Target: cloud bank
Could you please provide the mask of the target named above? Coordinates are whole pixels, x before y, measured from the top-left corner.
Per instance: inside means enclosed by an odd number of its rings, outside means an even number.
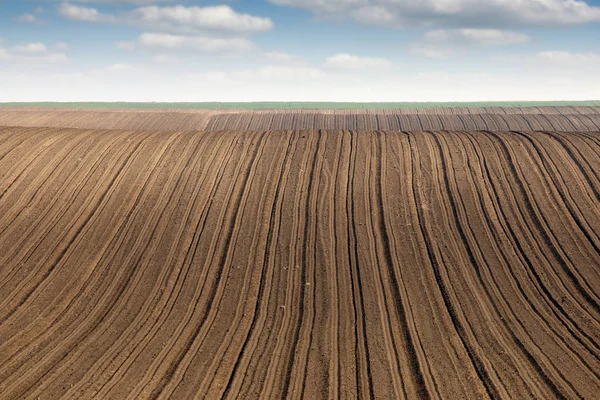
[[[350,19],[366,25],[396,27],[431,27],[435,26],[454,27],[493,27],[500,28],[512,26],[541,26],[574,25],[600,21],[600,7],[592,6],[580,0],[418,0],[268,0],[274,4],[306,9],[323,18]]]
[[[51,51],[45,44],[38,42],[26,43],[16,45],[10,48],[5,48],[0,45],[0,63],[9,63],[33,65],[39,65],[63,63],[68,61],[68,56],[59,50],[66,50],[64,43],[58,43],[55,47],[58,51]]]
[[[363,57],[342,53],[327,58],[324,64],[328,67],[339,69],[353,70],[357,70],[378,69],[391,67],[391,62],[384,58],[379,58]]]
[[[125,24],[160,31],[174,33],[200,33],[210,31],[244,34],[267,31],[273,28],[275,24],[269,19],[236,12],[228,5],[200,7],[186,7],[181,5],[169,7],[150,6],[137,8],[123,13],[103,13],[94,8],[67,3],[62,3],[59,8],[59,14],[65,18],[87,22]]]

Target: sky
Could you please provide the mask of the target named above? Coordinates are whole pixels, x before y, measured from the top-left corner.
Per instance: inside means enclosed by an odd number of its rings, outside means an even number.
[[[225,102],[265,101],[324,101],[361,102],[600,100],[600,0],[219,0],[0,0],[0,102],[40,101]]]

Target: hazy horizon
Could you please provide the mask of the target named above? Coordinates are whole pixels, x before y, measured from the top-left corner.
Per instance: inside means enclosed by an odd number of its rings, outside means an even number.
[[[363,109],[367,110],[386,109],[435,108],[468,107],[533,107],[556,106],[600,106],[600,100],[584,100],[580,101],[543,101],[467,102],[292,102],[207,102],[123,102],[119,101],[111,102],[0,102],[0,107],[34,107],[57,108],[98,108],[165,109],[299,109],[337,109],[342,110]]]

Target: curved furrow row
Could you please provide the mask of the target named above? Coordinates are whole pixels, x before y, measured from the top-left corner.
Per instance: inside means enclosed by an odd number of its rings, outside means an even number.
[[[346,201],[348,246],[348,258],[352,279],[351,285],[354,308],[355,331],[354,336],[354,347],[357,394],[363,398],[374,398],[373,377],[370,352],[372,351],[372,345],[367,334],[367,326],[365,308],[365,291],[361,277],[365,272],[360,261],[358,249],[359,245],[357,231],[357,224],[358,216],[356,210],[357,191],[355,182],[357,177],[357,159],[359,152],[358,133],[351,131],[350,156],[348,170]]]
[[[124,235],[127,240],[116,242],[111,241],[99,260],[97,265],[104,265],[117,262],[119,256],[123,258],[123,265],[128,267],[118,271],[109,271],[110,275],[105,276],[111,284],[107,287],[97,286],[103,280],[91,275],[86,284],[72,300],[70,306],[78,309],[85,304],[82,300],[90,296],[92,292],[99,293],[99,302],[91,309],[86,310],[84,319],[72,321],[72,332],[77,333],[81,339],[77,342],[76,347],[62,363],[62,367],[56,369],[61,373],[80,358],[87,344],[94,342],[98,343],[102,341],[107,329],[115,324],[115,319],[127,310],[127,300],[133,290],[137,287],[142,275],[148,271],[139,267],[144,253],[149,250],[150,244],[156,236],[161,235],[159,220],[164,217],[166,202],[173,199],[174,193],[171,189],[175,181],[179,183],[187,169],[180,169],[180,174],[171,174],[168,169],[164,169],[165,163],[161,162],[160,167],[151,178],[151,185],[162,184],[163,190],[144,196],[147,201],[145,205],[136,200],[125,218],[130,222],[125,226],[121,227],[129,233]],[[179,136],[177,145],[169,152],[173,153],[183,151],[183,155],[190,156],[194,150],[198,150],[198,141],[186,140],[185,136]],[[178,161],[179,165],[188,167],[193,157],[185,157]],[[127,255],[123,256],[124,248],[128,248]],[[149,211],[155,211],[154,215],[146,215]],[[139,232],[138,236],[132,232]],[[44,385],[38,385],[38,389]]]
[[[599,158],[599,154],[592,151],[586,151],[587,143],[583,141],[574,142],[573,140],[577,138],[572,135],[562,135],[555,132],[549,132],[545,131],[542,133],[554,139],[555,143],[558,143],[563,153],[567,154],[570,159],[583,176],[587,184],[583,189],[592,191],[596,201],[600,201],[600,174],[590,164],[598,161],[593,158]]]
[[[386,188],[383,183],[388,181],[387,174],[387,167],[386,134],[381,132],[373,136],[373,149],[371,153],[376,161],[374,184],[375,190],[371,191],[373,198],[373,203],[378,205],[377,211],[371,213],[373,219],[379,219],[376,224],[378,229],[376,249],[382,258],[377,264],[378,268],[387,271],[388,279],[386,287],[392,289],[386,294],[396,305],[389,308],[395,308],[399,324],[403,329],[398,336],[402,336],[404,341],[404,349],[407,359],[402,360],[402,364],[410,367],[410,371],[407,375],[412,377],[412,391],[408,393],[409,398],[416,396],[422,398],[439,397],[439,392],[435,380],[431,373],[431,367],[424,353],[422,344],[416,326],[414,312],[412,308],[405,281],[402,274],[400,258],[396,248],[391,244],[395,242],[395,232],[388,216],[394,210],[393,206],[387,203]]]
[[[256,292],[257,302],[254,306],[253,318],[247,335],[242,334],[239,339],[244,338],[239,356],[231,369],[223,369],[223,385],[225,389],[224,396],[230,398],[244,398],[244,393],[250,390],[254,393],[258,393],[264,381],[267,366],[271,359],[278,326],[286,309],[281,303],[280,297],[285,288],[280,287],[282,275],[288,267],[284,263],[282,267],[278,261],[285,249],[283,235],[285,231],[285,185],[289,182],[293,186],[294,158],[302,153],[304,135],[299,132],[292,133],[288,131],[284,133],[291,139],[282,142],[281,155],[285,155],[285,163],[280,171],[279,179],[275,180],[276,186],[271,186],[273,193],[277,198],[269,215],[267,209],[263,210],[266,216],[276,224],[262,231],[270,239],[263,263],[267,275],[262,275],[260,280],[253,282],[261,286],[265,292]],[[274,238],[277,231],[278,238]],[[195,398],[201,398],[198,394]]]
[[[57,293],[55,302],[46,302],[46,307],[54,312],[42,312],[50,322],[57,316],[68,314],[67,310],[73,302],[93,279],[89,277],[95,272],[99,262],[104,256],[111,243],[102,249],[102,251],[93,258],[89,251],[84,251],[88,257],[88,272],[80,274],[80,279],[64,289],[60,289]],[[177,136],[173,135],[169,140],[164,142],[163,146],[154,153],[154,159],[145,159],[151,166],[145,170],[145,174],[138,174],[140,191],[131,196],[131,201],[123,203],[123,216],[119,223],[108,229],[104,232],[110,238],[125,238],[131,235],[118,234],[130,221],[132,212],[141,199],[146,197],[144,191],[149,187],[148,183],[158,164],[168,147]],[[71,330],[61,345],[66,346],[72,346],[78,342],[68,340],[94,328],[99,324],[97,320],[96,323],[91,324],[91,328],[85,325],[80,325]],[[66,351],[59,346],[46,346],[53,350],[36,361],[39,365],[43,365],[59,355],[69,354],[70,350]],[[57,279],[56,275],[60,274],[62,265],[57,265],[54,277],[50,277],[44,284],[49,286],[53,284],[52,280]],[[126,284],[128,280],[118,275],[113,284]],[[65,258],[64,264],[68,263],[68,257],[72,256],[71,250],[76,251],[77,244],[74,244]],[[123,194],[119,196],[116,192],[106,197],[106,202],[110,202],[112,195],[127,199]],[[98,301],[99,305],[103,304],[103,297],[99,296]],[[84,229],[80,235],[85,236],[87,232]],[[127,271],[123,269],[119,273],[124,275]],[[97,290],[95,294],[100,294],[103,290]],[[39,379],[35,384],[41,386]],[[83,240],[79,243],[89,243]],[[26,368],[26,364],[19,367]],[[75,293],[70,296],[66,293]],[[61,308],[61,303],[66,305]],[[88,314],[88,320],[92,318]],[[98,212],[102,212],[102,207]],[[58,368],[53,367],[56,371]],[[131,185],[135,187],[139,185]],[[34,361],[30,359],[28,362]]]
[[[432,225],[431,210],[434,204],[435,199],[443,199],[444,195],[438,186],[428,185],[429,194],[425,195],[423,181],[420,188],[413,180],[413,188],[416,198],[418,222],[421,233],[426,245],[429,262],[434,271],[436,283],[440,291],[453,325],[479,379],[485,388],[486,395],[492,398],[509,397],[505,385],[498,376],[498,372],[487,358],[485,353],[475,336],[471,323],[465,314],[465,310],[460,306],[461,302],[454,291],[462,289],[458,282],[469,284],[465,279],[452,283],[445,258],[453,254],[456,256],[457,247],[456,238],[450,243],[451,238],[445,243],[436,243],[433,238],[438,236]],[[413,176],[422,176],[427,158],[434,156],[435,151],[429,141],[424,145],[417,140],[425,135],[416,133],[409,136],[411,155],[413,162]],[[431,180],[436,182],[444,180],[437,161],[430,161],[429,165],[431,169]],[[469,265],[471,261],[458,259],[455,263]],[[481,304],[480,294],[475,293],[477,303]],[[422,145],[426,149],[419,149]],[[453,261],[447,264],[452,265]]]
[[[143,392],[151,397],[157,397],[165,387],[186,357],[190,347],[194,345],[196,336],[202,328],[210,312],[211,305],[218,290],[224,268],[231,268],[226,262],[231,250],[231,245],[237,229],[240,208],[246,203],[242,201],[247,197],[247,189],[246,184],[254,171],[258,153],[265,146],[264,135],[259,136],[259,145],[245,146],[233,173],[233,179],[241,183],[228,187],[224,200],[224,206],[218,214],[215,234],[210,241],[208,254],[198,253],[199,243],[187,250],[186,261],[195,265],[198,261],[202,266],[198,271],[201,275],[193,280],[198,283],[192,287],[191,297],[181,320],[177,323],[176,328],[168,341],[144,375],[130,394],[133,398]],[[200,298],[205,289],[209,291],[210,295]],[[198,239],[202,239],[202,234],[210,232],[203,228]],[[150,393],[145,393],[146,388],[152,388]],[[208,220],[212,216],[209,211]],[[197,255],[201,259],[196,261]]]
[[[181,223],[176,226],[176,233],[170,241],[168,229],[170,218],[163,221],[163,237],[154,245],[155,252],[166,245],[167,252],[162,260],[151,252],[143,255],[143,260],[154,269],[159,268],[158,273],[152,286],[150,299],[145,302],[134,320],[123,333],[123,340],[115,345],[99,360],[101,373],[104,378],[100,379],[99,394],[105,394],[121,383],[124,376],[132,371],[131,366],[152,354],[150,343],[159,340],[158,336],[163,332],[163,327],[180,298],[188,276],[193,268],[192,263],[187,261],[189,257],[189,251],[195,247],[205,225],[208,214],[212,207],[216,189],[223,178],[225,167],[233,157],[234,144],[239,137],[234,137],[226,147],[217,140],[205,165],[199,157],[194,157],[194,163],[189,176],[192,177],[193,171],[202,172],[190,189],[191,197],[185,196],[178,204],[185,208],[179,212],[184,216]],[[220,162],[215,164],[214,171],[204,166],[208,165],[212,166],[215,159],[224,152],[224,146],[230,157],[222,157]],[[172,270],[161,268],[161,262],[174,266]],[[124,296],[122,301],[127,301],[128,297],[135,296],[135,292],[130,292],[129,296]],[[197,151],[202,152],[207,147],[201,146]],[[191,219],[196,209],[198,216]],[[175,247],[170,243],[176,243]]]
[[[38,210],[39,218],[33,221],[29,217],[22,221],[12,221],[9,226],[3,228],[3,236],[12,234],[13,230],[20,229],[23,233],[21,240],[25,241],[28,236],[45,237],[46,233],[32,232],[43,229],[51,229],[59,220],[64,212],[73,207],[73,203],[77,203],[77,197],[82,193],[92,192],[94,182],[99,182],[102,177],[102,169],[110,164],[110,157],[117,157],[128,148],[124,145],[114,153],[115,147],[119,142],[118,135],[113,136],[107,133],[108,138],[112,137],[111,144],[107,146],[100,152],[91,156],[81,168],[74,171],[68,171],[69,175],[64,181],[66,186],[54,196],[46,207],[42,211]],[[4,263],[8,258],[19,264],[22,261],[28,265],[33,264],[27,259],[19,259],[15,257],[27,257],[28,252],[34,250],[20,244],[16,247],[3,252],[6,258],[0,259]],[[49,200],[44,196],[40,196],[40,203]],[[15,250],[26,254],[20,255]],[[47,226],[41,225],[49,221]],[[79,176],[80,170],[84,177]],[[62,204],[56,205],[61,200]]]
[[[0,398],[128,399],[381,398],[593,398],[600,390],[600,139],[596,130],[597,116],[579,108],[519,110],[479,108],[475,109],[362,112],[274,111],[211,113],[178,111],[133,115],[116,110],[103,114],[105,127],[141,125],[149,131],[0,127]],[[90,126],[89,114],[66,110],[54,115],[7,110],[0,119],[27,118],[30,125],[68,119],[73,126]],[[358,131],[322,130],[251,131],[266,126],[362,128]],[[241,131],[175,131],[203,120],[213,129],[237,126]],[[459,131],[485,127],[488,131]]]
[[[489,269],[490,276],[498,275],[498,278],[492,278],[497,282],[509,281],[510,286],[503,286],[501,292],[507,294],[503,296],[509,304],[519,300],[525,305],[512,306],[511,311],[521,314],[530,307],[533,311],[531,325],[528,335],[538,335],[542,333],[539,328],[539,324],[545,325],[545,332],[552,332],[551,342],[544,338],[532,341],[537,345],[543,345],[550,350],[558,349],[576,359],[577,368],[585,368],[593,379],[597,379],[598,375],[593,366],[597,366],[599,360],[597,350],[583,340],[563,309],[550,294],[524,252],[498,203],[498,196],[481,153],[480,149],[472,138],[467,138],[474,151],[468,152],[476,157],[475,162],[465,166],[473,171],[471,188],[491,188],[482,193],[478,193],[480,208],[493,239],[491,243],[503,261],[503,268],[497,268]],[[528,324],[529,320],[525,318],[526,314],[517,317],[517,324],[526,329],[524,324]],[[521,268],[530,267],[526,273],[529,279],[520,277]],[[503,237],[509,237],[511,242],[505,251]],[[582,356],[593,355],[596,360],[587,360]],[[479,178],[485,181],[483,185],[476,183]],[[564,326],[562,327],[555,322],[555,318]],[[518,256],[517,260],[512,260],[513,254]],[[528,281],[535,285],[531,289]],[[493,206],[488,212],[488,206]],[[514,291],[514,295],[507,295]],[[552,343],[551,347],[545,343]],[[472,167],[479,165],[477,169]],[[557,309],[563,314],[557,313]]]
[[[514,147],[507,141],[508,135],[505,136],[490,132],[491,137],[495,138],[497,144],[507,163],[510,174],[514,180],[515,184],[511,189],[519,191],[525,204],[525,209],[530,220],[533,226],[532,233],[541,236],[541,242],[547,245],[551,255],[560,268],[576,290],[573,294],[578,293],[582,300],[588,303],[590,307],[582,306],[582,310],[586,310],[590,318],[597,320],[600,307],[594,291],[585,280],[581,277],[579,272],[570,255],[565,253],[548,224],[548,217],[543,213],[542,208],[548,205],[540,203],[532,191],[531,185],[526,179],[524,170],[518,161],[520,159],[515,155],[517,145]],[[564,237],[560,238],[564,241]]]
[[[308,193],[304,209],[299,211],[303,214],[301,218],[304,228],[300,248],[298,264],[300,271],[300,295],[299,304],[301,308],[297,325],[293,336],[291,356],[287,368],[290,377],[284,388],[284,397],[289,393],[298,393],[302,396],[306,388],[306,377],[313,334],[315,317],[316,273],[316,261],[317,211],[317,206],[319,190],[320,172],[322,167],[325,144],[327,136],[322,130],[317,133],[315,151],[308,175],[307,187]]]
[[[87,164],[89,158],[101,150],[108,135],[92,142],[83,133],[77,141],[71,140],[73,146],[65,146],[52,156],[58,160],[56,162],[48,161],[39,162],[41,169],[28,172],[34,178],[20,184],[26,189],[15,190],[15,195],[8,203],[10,207],[2,211],[2,216],[0,220],[0,237],[8,227],[14,227],[22,213],[31,208],[39,209],[38,203],[44,201],[47,197],[54,198],[56,194],[68,189],[76,172]],[[54,187],[47,188],[56,181],[62,182],[60,188]],[[65,180],[61,179],[66,174],[68,178]]]
[[[524,353],[526,359],[533,360],[532,356],[525,348],[514,332],[523,327],[515,326],[515,319],[511,318],[510,310],[496,285],[488,286],[485,268],[491,261],[484,251],[485,239],[480,236],[476,237],[475,230],[479,224],[472,224],[466,211],[467,206],[463,197],[460,192],[460,185],[454,172],[457,167],[451,166],[451,161],[458,157],[449,158],[447,145],[443,137],[431,135],[439,154],[443,176],[442,180],[447,202],[451,211],[448,215],[451,225],[458,235],[457,239],[458,249],[470,262],[463,264],[466,268],[463,273],[471,278],[464,279],[468,289],[477,300],[477,306],[481,311],[481,318],[485,321],[476,326],[474,331],[483,346],[505,348],[510,347],[511,340],[515,343],[518,349]],[[522,358],[517,356],[519,352],[507,353],[511,356],[507,359],[493,357],[496,352],[490,352],[487,357],[501,377],[503,369],[514,368],[525,379],[530,379],[531,373],[527,368],[527,364]],[[558,391],[544,373],[540,373],[542,380],[550,386],[552,394],[561,396]],[[537,396],[551,395],[538,388],[530,388],[537,392]],[[491,327],[486,334],[479,330],[481,325]],[[526,385],[517,381],[513,383],[516,391],[521,391],[515,388]],[[539,371],[539,365],[535,361],[534,368]],[[466,304],[466,299],[462,299],[462,304]]]
[[[32,303],[49,282],[59,272],[55,272],[60,263],[64,258],[69,256],[70,252],[84,231],[90,224],[94,218],[106,205],[107,200],[119,185],[127,166],[139,151],[142,143],[141,141],[134,145],[132,150],[127,154],[126,158],[116,165],[116,171],[109,179],[105,189],[98,193],[94,193],[94,195],[77,216],[77,218],[69,228],[67,234],[61,239],[65,243],[55,248],[53,252],[48,259],[43,260],[40,264],[47,268],[44,273],[39,274],[41,279],[34,279],[29,288],[25,287],[31,280],[24,281],[15,292],[19,294],[19,299],[14,301],[12,298],[5,300],[1,307],[4,312],[0,318],[0,322],[5,322],[14,315],[17,310],[28,303]],[[33,279],[38,276],[32,276]]]
[[[52,157],[55,147],[61,148],[62,141],[70,142],[71,137],[67,134],[53,135],[49,137],[45,136],[41,136],[42,142],[38,144],[34,143],[31,147],[35,150],[31,151],[29,147],[23,150],[23,154],[16,155],[17,160],[4,160],[10,162],[12,166],[3,166],[3,179],[0,188],[0,200],[2,200],[7,193],[16,182],[24,175],[32,169],[39,157]]]
[[[235,364],[230,369],[226,378],[227,383],[223,392],[223,397],[238,397],[245,378],[248,373],[249,364],[255,358],[254,353],[259,345],[259,341],[263,334],[263,330],[268,320],[268,307],[272,292],[275,273],[275,263],[277,238],[282,228],[282,222],[281,217],[284,198],[283,194],[286,186],[292,157],[297,148],[299,134],[289,133],[288,143],[278,172],[278,178],[273,181],[277,184],[273,192],[274,196],[271,205],[271,211],[266,229],[265,248],[261,258],[263,264],[255,297],[254,309],[251,315],[252,321],[245,334],[240,348],[230,360],[235,360]],[[207,386],[207,378],[203,379],[196,396],[204,395],[214,379],[214,373],[211,381]],[[218,362],[222,363],[225,357],[223,352]],[[256,229],[260,231],[262,226],[258,225]]]
[[[548,357],[537,344],[538,343],[527,330],[515,312],[515,308],[510,304],[514,297],[509,295],[510,289],[494,276],[494,270],[500,270],[492,267],[499,262],[497,251],[490,252],[486,248],[486,242],[485,238],[488,234],[487,230],[477,232],[480,225],[477,221],[484,218],[475,218],[471,221],[466,212],[467,207],[474,214],[479,208],[478,204],[470,205],[464,202],[476,198],[471,191],[463,197],[460,188],[467,188],[471,189],[479,187],[471,182],[459,184],[458,178],[469,177],[465,174],[458,175],[453,172],[458,167],[451,167],[453,163],[460,160],[459,156],[452,157],[452,161],[447,156],[449,155],[446,137],[435,137],[442,155],[445,153],[442,158],[448,180],[449,196],[451,202],[457,210],[461,220],[459,228],[469,250],[473,255],[472,263],[481,286],[484,290],[492,307],[500,318],[490,324],[499,324],[505,328],[504,335],[510,337],[516,347],[522,354],[522,359],[527,360],[540,375],[540,380],[546,382],[554,394],[560,397],[559,390],[555,383],[555,379],[550,379],[546,370],[550,370],[553,374],[558,376],[566,390],[571,391],[567,397],[578,396],[576,390],[564,376],[560,370],[555,368],[551,361],[554,357]],[[521,375],[530,379],[531,374],[526,373],[527,364],[517,358],[518,352],[514,352],[513,359]],[[460,144],[451,147],[460,149]],[[459,167],[469,169],[466,164]],[[538,393],[543,396],[550,395]]]
[[[7,164],[3,160],[14,152],[17,152],[19,148],[23,151],[29,151],[29,147],[25,148],[21,146],[27,142],[31,142],[35,143],[36,137],[44,138],[46,131],[45,129],[25,128],[6,128],[0,127],[0,133],[4,133],[2,141],[0,145],[1,147],[0,158],[1,176],[3,177],[6,172],[5,168]]]
[[[250,317],[255,323],[258,310],[262,305],[262,297],[266,288],[270,287],[270,278],[271,272],[268,265],[263,269],[245,269],[241,272],[241,265],[255,265],[268,264],[269,249],[273,234],[270,230],[275,222],[272,220],[276,202],[280,200],[277,194],[280,181],[275,176],[281,177],[289,154],[289,147],[292,143],[285,135],[281,135],[278,142],[273,141],[273,145],[278,147],[284,142],[288,142],[288,150],[284,153],[279,153],[272,159],[265,175],[253,177],[257,182],[256,187],[261,189],[262,195],[249,194],[253,197],[260,198],[256,207],[258,214],[252,221],[253,228],[252,243],[242,245],[249,248],[247,258],[237,259],[232,259],[233,268],[228,275],[224,287],[225,291],[230,288],[239,293],[238,305],[232,318],[227,320],[227,335],[218,334],[213,339],[209,334],[201,332],[198,337],[204,336],[203,341],[211,341],[214,355],[209,366],[197,374],[198,383],[190,388],[192,394],[203,397],[210,388],[226,391],[228,387],[222,385],[233,368],[234,360],[239,361],[241,352],[238,344]],[[181,369],[168,384],[161,396],[169,399],[180,385],[183,377],[189,375],[188,371],[201,371],[194,368],[192,361],[199,361],[190,359],[186,367]],[[242,279],[241,289],[238,285],[233,286],[229,281]],[[208,325],[206,331],[222,332],[222,330]],[[190,397],[190,394],[181,394],[176,396]],[[253,315],[249,312],[254,307],[255,311]],[[189,354],[197,354],[192,349]],[[213,325],[221,322],[217,320]],[[268,146],[264,151],[269,151]],[[265,280],[269,283],[266,287]],[[198,346],[203,346],[201,341]]]
[[[302,132],[301,134],[304,139],[299,153],[295,161],[297,168],[295,172],[296,184],[291,193],[292,200],[287,200],[291,207],[283,210],[288,219],[287,223],[289,239],[285,240],[282,233],[281,241],[289,243],[288,247],[283,245],[281,249],[281,263],[282,267],[280,285],[283,280],[283,295],[280,301],[281,306],[276,313],[282,315],[278,330],[274,325],[275,335],[273,340],[275,344],[270,353],[271,357],[265,368],[264,379],[254,393],[259,393],[265,397],[281,397],[289,384],[289,370],[293,361],[293,353],[289,344],[292,339],[297,316],[296,307],[303,307],[298,298],[302,292],[303,286],[299,280],[301,259],[299,255],[301,251],[300,241],[303,236],[302,211],[302,205],[306,204],[309,184],[308,174],[316,151],[318,141]],[[246,394],[242,391],[238,397],[244,398]],[[282,380],[282,370],[287,373]]]
[[[555,146],[540,146],[536,133],[525,134],[517,132],[515,133],[531,144],[528,154],[534,162],[544,179],[550,192],[554,192],[555,206],[567,210],[571,221],[570,227],[565,225],[566,232],[572,232],[573,241],[579,244],[581,233],[586,238],[579,247],[587,262],[579,261],[577,265],[595,265],[600,264],[600,238],[592,227],[600,225],[600,202],[586,194],[590,191],[585,189],[588,182],[571,172],[575,171],[570,164],[559,165],[560,158],[549,154]],[[563,247],[566,234],[561,235],[563,242]],[[585,280],[592,284],[589,277]]]
[[[357,202],[364,211],[358,221],[359,225],[364,225],[366,229],[365,239],[368,244],[363,264],[370,278],[366,283],[372,279],[379,313],[379,322],[378,327],[382,334],[372,335],[377,338],[372,345],[377,346],[384,346],[390,350],[387,355],[386,363],[377,367],[383,369],[386,364],[390,374],[393,378],[391,396],[398,398],[407,398],[407,389],[403,377],[411,375],[410,366],[402,356],[403,346],[395,343],[394,336],[411,335],[405,332],[394,332],[394,328],[398,327],[398,323],[392,320],[393,307],[388,304],[392,302],[392,298],[387,281],[387,277],[378,267],[383,264],[381,251],[378,247],[378,239],[373,225],[379,221],[373,220],[377,213],[378,201],[373,199],[374,193],[368,190],[361,190],[362,196],[356,198]],[[377,176],[377,167],[374,165],[378,155],[371,153],[372,157],[366,157],[364,167],[363,179],[360,188],[366,188],[371,186],[371,182],[376,182]],[[361,145],[373,149],[376,137],[368,135]],[[412,386],[408,388],[409,393],[417,392]],[[369,300],[370,295],[365,295],[365,301]],[[378,339],[377,336],[382,336],[383,340]],[[378,397],[377,391],[374,397]],[[379,389],[383,391],[384,387]]]
[[[46,335],[48,335],[52,330],[49,331],[48,328],[50,326],[36,326],[36,329],[38,329],[44,333]],[[26,327],[29,335],[31,335],[33,334],[35,330],[30,328],[31,327]],[[65,313],[64,309],[61,313],[61,314],[65,314]],[[56,202],[56,200],[54,200],[53,203],[54,205]],[[34,339],[34,343],[37,342],[37,338],[35,341]],[[55,321],[51,320],[53,324]],[[21,326],[21,328],[24,328],[24,326]]]
[[[505,205],[504,209],[508,211],[514,211],[518,213],[518,223],[522,232],[529,233],[521,237],[530,240],[529,244],[535,250],[529,253],[529,256],[539,255],[541,260],[536,266],[547,278],[554,277],[553,282],[558,285],[558,290],[563,293],[563,301],[568,297],[580,310],[580,314],[597,322],[594,307],[585,306],[586,296],[585,289],[577,286],[578,279],[569,268],[570,259],[563,257],[564,253],[562,246],[557,244],[555,236],[547,226],[548,218],[557,218],[551,213],[543,214],[539,206],[547,207],[547,198],[538,199],[532,191],[535,186],[531,186],[524,176],[524,170],[514,163],[514,152],[503,140],[494,134],[477,139],[487,141],[491,143],[498,159],[498,165],[506,165],[501,175],[495,175],[503,178],[501,183],[504,193],[511,198]],[[569,289],[567,285],[572,282],[576,290]],[[583,292],[581,300],[577,294]],[[593,305],[594,300],[588,297]],[[553,242],[549,236],[555,237]]]
[[[520,201],[513,188],[517,184],[512,184],[509,179],[511,178],[510,168],[498,169],[497,165],[502,165],[502,155],[500,150],[495,148],[492,140],[488,137],[482,137],[478,135],[472,135],[474,141],[485,156],[482,159],[485,176],[497,205],[496,209],[511,240],[511,251],[519,255],[522,261],[527,267],[527,275],[535,281],[536,285],[544,295],[540,297],[550,302],[555,315],[559,315],[565,325],[584,336],[590,346],[598,348],[597,340],[590,336],[594,329],[586,318],[581,318],[581,311],[569,313],[567,299],[572,295],[564,284],[563,280],[556,270],[556,266],[543,247],[543,241],[536,241],[535,231],[527,220],[528,217],[526,207],[518,207]],[[578,304],[574,301],[571,306]],[[489,149],[494,150],[491,154]]]
[[[391,247],[399,260],[401,273],[411,300],[410,303],[416,314],[415,322],[417,333],[427,359],[428,367],[434,381],[433,397],[452,398],[466,394],[473,396],[486,392],[478,378],[476,372],[454,326],[438,284],[436,275],[428,253],[427,232],[421,231],[419,220],[421,211],[427,211],[430,206],[427,202],[421,202],[415,190],[422,187],[422,179],[430,175],[414,163],[420,162],[417,153],[413,156],[411,134],[397,134],[392,138],[389,132],[386,137],[387,155],[390,165],[387,169],[387,185],[381,189],[385,194],[387,215],[390,221],[390,231]],[[452,380],[456,385],[445,385],[446,380]],[[399,182],[398,187],[388,183]]]
[[[219,270],[216,275],[216,281],[209,293],[210,303],[201,320],[186,346],[186,352],[178,362],[177,366],[164,389],[161,389],[160,395],[168,397],[169,391],[187,369],[210,331],[222,331],[213,327],[221,313],[219,312],[228,287],[228,283],[235,259],[235,251],[244,230],[243,226],[243,217],[246,213],[251,214],[250,210],[253,206],[247,201],[252,195],[251,190],[255,181],[258,181],[257,177],[261,159],[268,148],[268,140],[264,138],[269,134],[262,134],[259,139],[259,143],[254,154],[252,163],[244,176],[244,183],[240,186],[245,189],[237,200],[236,211],[232,218],[229,231],[226,237],[225,250],[219,260]],[[243,288],[238,303],[242,302],[244,292],[247,288]],[[224,335],[218,334],[218,340],[222,340]],[[251,240],[257,240],[256,235]]]
[[[72,193],[72,189],[79,190],[82,185],[73,185],[80,171],[92,171],[97,166],[99,158],[98,154],[107,154],[105,150],[99,151],[105,145],[104,140],[98,140],[96,147],[88,140],[86,145],[81,147],[79,154],[74,155],[79,158],[72,160],[62,169],[57,173],[47,175],[44,187],[31,185],[27,180],[21,184],[24,188],[14,192],[15,197],[22,192],[29,192],[30,197],[26,204],[13,200],[12,196],[7,197],[6,207],[2,207],[3,216],[0,220],[0,237],[14,237],[16,232],[20,232],[20,241],[13,244],[12,249],[2,249],[4,254],[0,262],[5,262],[10,259],[18,266],[17,257],[20,256],[12,251],[17,250],[23,252],[24,248],[20,246],[29,236],[34,235],[33,231],[39,229],[44,220],[51,213],[60,215],[63,210],[71,204],[68,200],[58,207],[56,203],[67,193]],[[9,280],[13,278],[13,274],[21,274],[25,273],[25,268],[14,269],[10,270],[7,268],[0,272],[0,286],[10,287]],[[32,219],[31,210],[36,210],[36,217]],[[33,179],[37,179],[37,172],[32,172]],[[13,246],[18,242],[19,246]],[[31,193],[32,188],[36,189]]]
[[[128,240],[122,241],[111,241],[107,243],[106,249],[97,259],[97,269],[102,270],[101,266],[116,262],[119,253],[123,253],[123,248],[129,249],[128,256],[123,258],[126,268],[106,271],[100,280],[95,271],[88,279],[75,296],[71,298],[68,307],[63,310],[59,318],[66,318],[72,313],[86,318],[79,318],[73,321],[61,323],[70,333],[66,336],[73,341],[63,344],[73,347],[65,358],[60,361],[60,365],[53,368],[54,372],[53,376],[44,377],[43,383],[36,383],[36,392],[43,392],[45,386],[50,385],[53,380],[69,371],[71,375],[83,374],[86,370],[78,370],[73,373],[72,367],[90,343],[101,343],[104,339],[103,335],[114,323],[114,316],[124,312],[123,307],[128,292],[135,287],[140,276],[146,270],[138,268],[137,263],[131,263],[130,260],[146,249],[143,243],[147,239],[151,240],[156,234],[156,219],[160,218],[163,201],[169,198],[167,191],[169,180],[163,190],[155,192],[156,198],[147,192],[143,197],[138,196],[124,218],[127,223],[119,228],[128,233],[122,235]],[[165,173],[163,168],[154,168],[151,175],[147,178],[140,194],[147,190],[148,186],[156,185]],[[193,143],[185,143],[184,138],[179,136],[177,145],[170,146],[169,152],[177,152],[180,145],[185,145],[184,149],[189,155]],[[92,293],[96,294],[98,300],[94,307],[85,309],[85,301]],[[146,219],[142,219],[139,214],[145,214],[148,204],[154,204],[150,207],[158,212],[154,215]],[[146,198],[146,204],[141,203],[140,198]],[[164,166],[164,162],[159,161],[156,165]],[[69,311],[70,307],[82,312]],[[96,356],[88,357],[90,361]],[[103,281],[107,281],[108,285],[104,285]],[[175,178],[177,174],[169,176]],[[137,221],[145,223],[140,225]],[[133,233],[137,231],[140,235]]]

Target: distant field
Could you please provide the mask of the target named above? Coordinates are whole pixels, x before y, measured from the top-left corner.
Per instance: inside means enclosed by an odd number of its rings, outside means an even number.
[[[526,107],[549,106],[600,106],[600,100],[592,100],[590,101],[542,101],[508,102],[392,102],[370,103],[336,102],[252,102],[248,103],[240,102],[211,102],[189,103],[156,103],[152,102],[146,103],[116,102],[109,103],[105,102],[18,102],[0,103],[0,107],[15,107],[19,106],[36,107],[97,108],[166,108],[215,109],[288,109],[301,108],[324,109],[387,109],[410,108],[434,108],[457,107]]]
[[[454,130],[461,131],[476,131],[483,130],[500,131],[523,130],[578,131],[587,132],[600,130],[600,106],[547,106],[543,107],[459,107],[404,109],[370,109],[366,110],[330,109],[176,109],[86,108],[82,109],[70,108],[6,107],[0,109],[0,126],[44,127],[65,128],[167,131],[190,130],[226,131],[249,131],[302,129],[317,130],[321,129],[383,131]]]

